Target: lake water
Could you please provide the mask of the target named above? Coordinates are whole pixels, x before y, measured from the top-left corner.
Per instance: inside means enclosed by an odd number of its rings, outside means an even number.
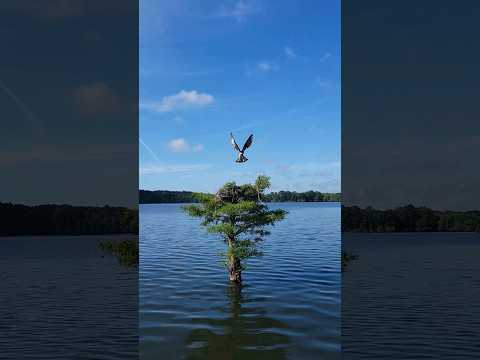
[[[342,278],[342,336],[343,358],[347,360],[360,359],[433,359],[437,360],[464,359],[480,359],[480,234],[468,233],[398,233],[394,234],[344,234],[342,238],[344,249],[359,255],[358,259],[350,264]]]
[[[208,234],[197,219],[186,216],[178,204],[157,204],[141,205],[140,212],[140,359],[210,359],[249,359],[340,359],[340,205],[336,203],[282,203],[269,205],[290,211],[285,221],[276,224],[262,246],[264,257],[249,260],[249,268],[243,272],[243,287],[239,289],[229,284],[226,270],[222,267],[218,253],[224,250],[224,244],[219,236]]]
[[[249,260],[249,268],[243,272],[243,287],[239,290],[229,284],[226,270],[222,267],[218,253],[225,249],[220,237],[206,233],[199,220],[185,215],[178,204],[141,205],[140,211],[140,359],[223,359],[340,359],[340,206],[336,203],[284,203],[269,205],[290,211],[285,220],[276,224],[262,246],[264,257]]]
[[[109,255],[104,256],[98,247],[98,241],[122,239],[130,236],[39,236],[35,237],[0,237],[1,250],[0,257],[0,359],[134,359],[138,358],[138,269],[128,269],[118,264],[117,259]]]

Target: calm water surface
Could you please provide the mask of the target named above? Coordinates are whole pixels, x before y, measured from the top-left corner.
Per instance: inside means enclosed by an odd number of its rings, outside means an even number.
[[[102,240],[118,240],[126,236],[37,236],[0,238],[1,249],[0,258],[0,359],[106,359],[138,359],[138,271],[120,266],[115,258],[109,255],[102,256],[102,252],[98,248],[98,242]]]
[[[468,233],[398,233],[394,234],[344,234],[342,239],[344,248],[360,256],[350,264],[342,279],[342,343],[344,359],[400,359],[433,359],[438,360],[463,359],[467,360],[480,359],[480,251],[480,234]]]
[[[250,260],[249,267],[243,274],[243,287],[239,289],[229,284],[226,271],[220,264],[218,253],[224,250],[224,244],[218,236],[207,234],[198,219],[187,217],[177,204],[141,205],[140,222],[140,359],[249,359],[340,359],[340,206],[336,203],[283,203],[276,205],[289,211],[287,219],[271,228],[272,233],[263,244],[264,257]]]

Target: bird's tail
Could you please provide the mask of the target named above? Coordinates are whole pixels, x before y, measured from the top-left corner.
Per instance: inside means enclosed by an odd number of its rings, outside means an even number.
[[[248,157],[247,159],[241,152],[238,156],[237,160],[236,161],[236,162],[241,163],[248,161]]]

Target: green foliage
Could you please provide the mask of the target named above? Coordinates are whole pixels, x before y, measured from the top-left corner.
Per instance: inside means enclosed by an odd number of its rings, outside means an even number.
[[[283,191],[278,192],[274,192],[270,193],[265,196],[265,201],[270,202],[341,202],[341,193],[324,193],[316,191],[299,192]]]
[[[255,185],[258,191],[263,192],[268,188],[269,188],[271,184],[270,181],[269,177],[263,175],[259,175],[256,180]]]
[[[262,201],[267,202],[339,202],[341,199],[340,193],[324,193],[316,191],[301,192],[281,191],[279,192],[274,192],[263,195]],[[210,194],[197,193],[186,191],[154,191],[140,190],[139,198],[139,202],[147,204],[150,203],[202,203],[200,199],[204,196],[214,196]],[[257,191],[262,192],[270,187],[268,176],[259,176],[253,187],[250,185],[243,186],[245,191],[250,191],[252,195],[258,196]]]
[[[139,243],[137,239],[128,239],[130,240],[116,241],[108,241],[100,242],[99,246],[103,251],[111,253],[115,255],[120,263],[121,264],[130,267],[138,267],[139,259]]]
[[[201,204],[184,206],[184,210],[188,215],[202,219],[202,225],[206,227],[208,232],[221,235],[228,247],[226,252],[222,254],[224,258],[224,264],[228,265],[234,259],[242,260],[262,255],[257,246],[269,232],[263,227],[271,225],[285,218],[287,212],[281,209],[271,210],[261,201],[265,196],[264,191],[270,187],[270,179],[266,176],[259,176],[254,184],[237,185],[233,182],[226,183],[215,195],[200,194],[197,198]]]
[[[192,192],[188,191],[169,191],[159,190],[155,191],[141,190],[139,192],[139,204],[160,203],[193,203],[198,202],[195,196],[196,194]]]

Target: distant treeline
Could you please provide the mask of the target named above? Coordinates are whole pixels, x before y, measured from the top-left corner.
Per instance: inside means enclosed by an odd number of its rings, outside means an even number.
[[[423,207],[416,207],[409,205],[389,210],[377,210],[370,207],[364,208],[342,206],[342,231],[347,232],[435,232],[439,231],[444,232],[480,232],[480,211],[467,211],[463,212],[455,211],[438,211]]]
[[[273,192],[266,195],[263,200],[267,202],[285,202],[289,201],[298,202],[340,202],[340,193],[324,193],[315,191],[301,192],[281,191],[279,192]],[[165,191],[161,190],[157,191],[140,190],[139,198],[140,203],[144,204],[153,203],[194,203],[198,201],[195,197],[195,193],[187,191]]]
[[[301,192],[281,191],[279,192],[274,192],[270,193],[265,196],[267,202],[290,202],[288,201],[297,202],[340,202],[341,198],[341,193],[324,193],[316,191]]]
[[[138,211],[121,207],[112,207],[108,206],[100,207],[81,207],[66,205],[47,205],[31,206],[19,205],[8,203],[0,203],[0,236],[31,235],[76,235],[99,234],[138,233]]]
[[[195,197],[195,193],[188,191],[166,191],[160,190],[156,191],[140,190],[139,197],[139,201],[141,204],[156,203],[194,203],[198,202]]]

